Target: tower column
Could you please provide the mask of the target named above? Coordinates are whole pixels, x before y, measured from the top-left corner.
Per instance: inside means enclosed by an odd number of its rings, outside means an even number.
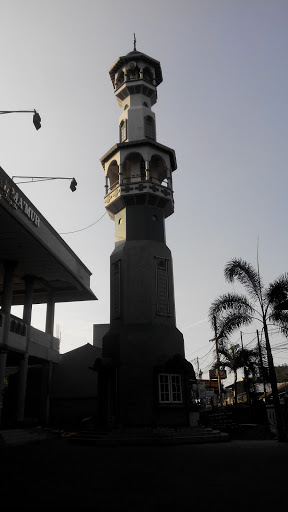
[[[109,194],[108,193],[108,187],[109,189],[108,181],[108,177],[106,174],[105,179],[105,187],[104,185],[105,191],[105,195]]]
[[[119,165],[119,184],[122,185],[123,183],[123,165],[121,162]]]
[[[8,261],[4,263],[4,276],[3,291],[2,306],[2,310],[5,314],[4,323],[2,343],[5,345],[7,344],[10,327],[10,318],[12,301],[13,293],[13,282],[14,274],[17,263],[15,262]]]
[[[25,295],[23,313],[23,321],[28,325],[26,326],[30,326],[31,322],[32,313],[33,299],[34,284],[34,280],[33,276],[26,276],[24,280],[25,280]]]
[[[53,336],[54,326],[55,306],[55,302],[54,298],[52,294],[50,294],[48,298],[47,305],[46,315],[46,319],[45,332]]]
[[[42,424],[47,425],[49,420],[50,402],[51,382],[53,365],[52,361],[47,361],[42,365],[41,386],[41,396],[40,413],[40,417]]]
[[[23,358],[20,362],[19,366],[18,379],[18,386],[17,409],[17,421],[19,422],[23,422],[24,418],[25,409],[25,405],[26,387],[27,383],[28,363],[28,353],[24,354]]]
[[[31,322],[33,301],[34,281],[34,276],[27,276],[24,278],[25,284],[25,293],[23,313],[23,320],[27,326],[27,341],[26,352],[23,357],[19,364],[18,381],[17,409],[17,415],[16,417],[18,422],[23,422],[25,415],[25,403],[27,382],[28,368],[28,346],[30,334],[30,328]]]
[[[1,348],[0,353],[0,426],[1,424],[2,418],[3,398],[3,393],[5,382],[6,363],[7,357],[7,350]]]
[[[172,188],[172,173],[170,168],[167,168],[167,180],[169,188],[173,189]]]
[[[145,168],[146,180],[149,181],[150,179],[150,175],[149,162],[147,159],[145,162]]]

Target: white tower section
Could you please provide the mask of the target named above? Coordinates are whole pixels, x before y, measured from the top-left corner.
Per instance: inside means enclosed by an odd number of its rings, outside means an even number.
[[[156,141],[156,136],[155,115],[150,108],[157,102],[156,81],[156,75],[155,66],[149,65],[142,60],[138,60],[140,53],[135,51],[130,53],[131,58],[126,65],[122,67],[116,75],[114,84],[116,97],[119,105],[123,110],[119,120],[119,138],[120,142],[126,142],[148,138]]]
[[[172,173],[177,167],[175,154],[174,150],[157,142],[156,135],[156,119],[151,107],[157,102],[157,87],[163,80],[160,62],[138,51],[134,50],[125,56],[119,57],[109,72],[117,101],[122,110],[119,122],[119,141],[102,157],[101,162],[105,172],[105,205],[110,217],[114,220],[116,214],[127,206],[134,204],[152,205],[163,209],[165,218],[172,214],[174,210],[172,178]]]

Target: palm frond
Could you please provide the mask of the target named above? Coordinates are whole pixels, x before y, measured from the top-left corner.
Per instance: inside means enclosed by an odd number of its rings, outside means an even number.
[[[261,303],[261,294],[263,286],[261,279],[257,271],[251,264],[240,258],[234,258],[227,263],[224,269],[224,275],[226,280],[231,283],[236,279],[244,286],[253,299],[258,299]]]
[[[273,309],[268,318],[270,322],[278,326],[281,332],[284,336],[288,337],[288,311]]]
[[[244,310],[240,311],[229,311],[226,315],[222,315],[218,320],[218,338],[228,338],[236,329],[240,329],[243,326],[249,325],[253,321],[253,317],[249,310]]]
[[[280,306],[283,302],[287,300],[288,296],[288,274],[285,273],[281,275],[271,283],[268,286],[265,291],[265,297],[268,305],[270,305],[274,308]]]
[[[208,315],[210,322],[213,328],[214,322],[214,317],[216,317],[217,324],[221,316],[235,312],[252,315],[255,310],[250,302],[245,295],[243,295],[232,293],[227,293],[220,296],[213,301],[209,309]]]

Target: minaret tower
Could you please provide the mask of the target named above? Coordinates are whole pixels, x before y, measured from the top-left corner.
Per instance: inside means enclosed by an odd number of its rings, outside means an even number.
[[[103,339],[103,368],[106,364],[106,371],[102,373],[102,412],[109,423],[126,426],[141,425],[185,424],[187,420],[188,394],[187,377],[194,373],[192,365],[185,360],[183,335],[176,328],[172,261],[171,252],[166,245],[165,232],[165,219],[174,213],[172,174],[177,168],[174,150],[157,142],[155,113],[151,110],[157,99],[157,87],[162,81],[162,70],[158,61],[136,50],[136,41],[134,35],[134,50],[118,59],[109,71],[115,94],[121,113],[119,120],[119,141],[102,157],[101,162],[105,172],[105,207],[115,226],[115,248],[111,255],[111,281],[110,329]]]

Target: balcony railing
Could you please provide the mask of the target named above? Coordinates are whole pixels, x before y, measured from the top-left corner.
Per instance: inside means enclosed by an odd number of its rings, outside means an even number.
[[[137,76],[139,77],[132,77],[125,79],[120,82],[118,82],[114,84],[114,88],[115,92],[119,89],[125,84],[128,84],[132,82],[142,81],[152,86],[155,86],[156,84],[154,79],[148,79],[143,77]]]
[[[11,317],[10,324],[10,332],[12,332],[24,337],[26,337],[26,325],[22,320],[15,316],[11,315],[9,316]]]
[[[170,183],[169,185],[168,179],[163,179],[165,180],[161,181],[157,178],[153,177],[150,177],[149,180],[139,178],[139,175],[131,175],[131,177],[127,178],[123,178],[122,184],[121,185],[134,185],[142,183],[142,184],[147,183],[154,184],[162,187],[169,188],[170,188]],[[120,186],[120,183],[118,181],[114,182],[111,186],[107,188],[107,192],[106,195],[107,195],[112,192]]]
[[[28,342],[28,354],[45,359],[52,360],[56,362],[59,358],[59,339],[53,336],[31,326],[28,328],[27,324],[22,319],[10,314],[10,323],[8,337],[6,344],[8,350],[15,350],[24,353],[26,352]],[[0,346],[3,342],[5,313],[0,310]]]

